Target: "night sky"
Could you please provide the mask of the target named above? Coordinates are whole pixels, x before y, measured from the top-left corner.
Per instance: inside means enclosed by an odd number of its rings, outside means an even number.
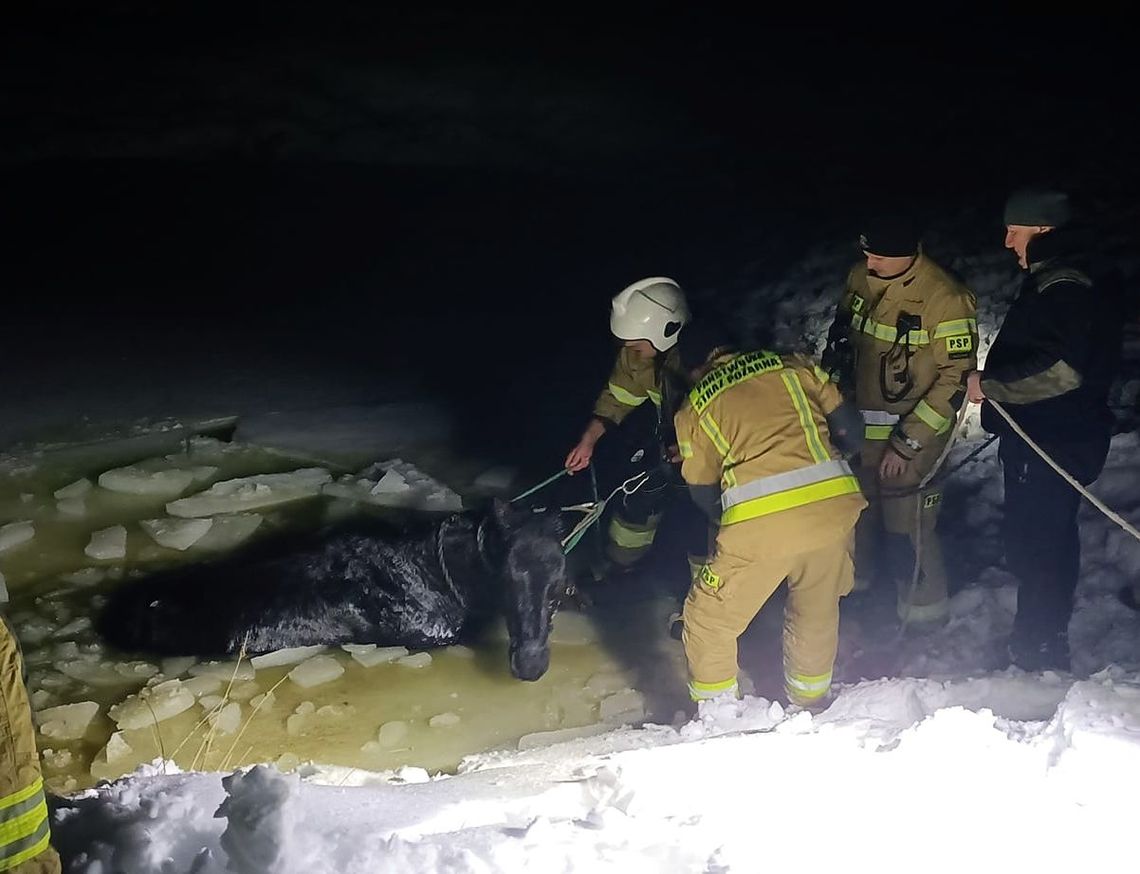
[[[1000,245],[999,204],[1013,185],[1045,179],[1069,186],[1100,210],[1136,200],[1136,52],[1119,22],[1040,16],[969,18],[952,3],[888,17],[791,24],[757,13],[745,17],[659,10],[486,13],[368,3],[36,3],[15,13],[2,38],[5,283],[11,367],[67,379],[91,378],[105,359],[144,369],[220,356],[233,369],[282,355],[322,373],[415,384],[465,400],[470,418],[508,416],[511,384],[535,413],[560,419],[551,446],[576,430],[608,362],[607,299],[634,278],[663,273],[695,287],[713,287],[759,257],[778,271],[812,244],[856,231],[860,214],[905,196],[936,221],[940,211],[980,205],[993,210],[996,245]]]

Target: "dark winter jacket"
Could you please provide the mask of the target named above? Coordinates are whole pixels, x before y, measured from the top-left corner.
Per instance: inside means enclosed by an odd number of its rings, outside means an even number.
[[[1030,267],[987,357],[981,387],[986,396],[1001,403],[1022,428],[1045,448],[1088,447],[1081,455],[1104,453],[1113,421],[1106,399],[1119,365],[1122,314],[1116,283],[1094,265],[1088,254],[1088,236],[1075,229],[1062,228],[1033,238],[1026,250]],[[1010,429],[990,405],[983,405],[982,424],[990,432],[1005,435]],[[1098,462],[1088,457],[1082,466],[1099,468],[1104,454]]]

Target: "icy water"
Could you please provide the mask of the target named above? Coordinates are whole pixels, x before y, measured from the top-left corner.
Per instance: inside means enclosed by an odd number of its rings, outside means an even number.
[[[67,793],[128,772],[160,756],[184,768],[228,768],[268,760],[287,770],[307,762],[380,771],[412,764],[432,771],[453,769],[463,756],[477,751],[536,743],[541,734],[653,719],[667,722],[684,700],[681,646],[662,635],[671,602],[641,602],[582,613],[567,609],[556,618],[550,671],[537,683],[518,682],[508,674],[505,630],[499,625],[476,648],[456,647],[424,653],[350,653],[334,647],[300,670],[295,663],[256,668],[250,661],[197,665],[193,659],[155,660],[103,648],[89,620],[109,589],[128,577],[217,555],[267,531],[312,527],[331,517],[361,511],[352,501],[320,495],[217,516],[207,536],[183,550],[160,546],[139,521],[166,518],[166,502],[231,478],[291,471],[314,464],[249,445],[158,434],[145,443],[101,444],[10,460],[0,495],[0,524],[32,522],[34,537],[0,552],[0,565],[12,594],[7,613],[22,642],[49,788]],[[198,479],[182,489],[176,481],[162,494],[126,494],[96,485],[100,472],[125,464],[156,471],[193,471]],[[99,559],[87,552],[93,533],[121,525],[127,531],[123,556]],[[141,488],[162,489],[153,476]]]

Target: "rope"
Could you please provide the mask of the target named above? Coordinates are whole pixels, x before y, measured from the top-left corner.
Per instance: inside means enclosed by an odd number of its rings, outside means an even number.
[[[529,489],[523,492],[510,500],[510,503],[514,503],[539,491],[559,479],[563,476],[570,475],[569,469],[563,468],[556,473]]]
[[[987,397],[988,402],[1010,426],[1016,434],[1024,440],[1051,468],[1100,511],[1104,515],[1136,539],[1140,541],[1140,532],[1136,528],[1092,494],[1071,475],[1056,463],[1014,420],[1001,404]]]
[[[628,496],[634,493],[644,485],[649,479],[649,472],[641,471],[626,480],[616,488],[604,499],[560,508],[564,511],[577,511],[585,513],[584,519],[580,520],[571,532],[562,542],[564,553],[569,553],[580,541],[589,527],[601,518],[609,501],[620,492]]]

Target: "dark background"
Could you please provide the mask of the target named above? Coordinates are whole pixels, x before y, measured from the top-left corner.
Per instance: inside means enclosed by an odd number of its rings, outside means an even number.
[[[952,4],[871,19],[780,21],[769,14],[735,15],[638,7],[556,14],[533,8],[496,12],[364,3],[105,3],[96,8],[50,1],[11,14],[0,63],[6,347],[11,420],[64,384],[59,416],[99,416],[98,397],[134,391],[136,380],[185,382],[221,373],[303,370],[336,401],[345,385],[380,399],[425,391],[450,398],[478,447],[550,469],[574,440],[612,359],[607,300],[642,275],[670,275],[695,292],[713,289],[759,259],[776,275],[818,242],[856,234],[860,215],[905,195],[937,223],[940,212],[976,208],[993,216],[994,246],[1000,246],[1000,204],[1012,185],[1047,179],[1073,188],[1093,214],[1110,218],[1137,200],[1135,58],[1126,27],[1111,19],[995,14],[973,20]],[[267,388],[262,404],[296,402]]]

